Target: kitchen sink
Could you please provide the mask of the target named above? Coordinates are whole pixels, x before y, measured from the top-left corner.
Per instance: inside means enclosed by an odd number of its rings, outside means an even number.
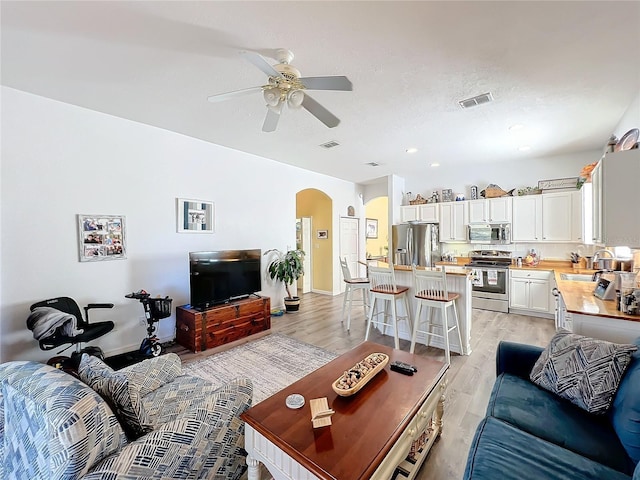
[[[561,273],[560,276],[561,280],[575,281],[586,282],[592,282],[593,280],[592,275],[590,274],[581,274],[565,273]]]

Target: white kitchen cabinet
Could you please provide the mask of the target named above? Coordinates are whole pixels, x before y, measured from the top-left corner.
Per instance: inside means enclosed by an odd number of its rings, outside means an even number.
[[[400,206],[400,214],[401,222],[404,223],[415,221],[417,221],[419,213],[418,210],[418,205],[412,205],[408,206]]]
[[[512,223],[512,197],[501,197],[499,198],[472,200],[468,202],[469,214],[469,223],[485,222],[486,223]]]
[[[585,193],[582,189],[572,193],[572,213],[571,217],[572,221],[572,226],[571,241],[579,243],[585,243],[587,239],[591,237],[590,221],[586,221],[584,205]],[[587,212],[591,212],[589,208]]]
[[[400,207],[400,217],[402,223],[417,221],[437,223],[439,222],[439,211],[438,204],[433,203],[431,204],[427,204],[403,206]]]
[[[542,241],[542,204],[541,195],[528,195],[526,196],[520,196],[513,199],[512,241],[517,242],[535,242]]]
[[[599,193],[596,192],[597,184],[593,184],[594,194],[594,199],[599,202],[599,216],[601,229],[598,243],[611,246],[628,246],[632,248],[640,248],[640,195],[639,191],[640,183],[640,149],[630,150],[607,154],[600,162],[601,173]]]
[[[573,192],[561,192],[541,195],[542,205],[542,240],[556,242],[568,242],[572,241],[572,218],[573,208],[572,206]]]
[[[583,225],[581,204],[582,200],[581,193],[577,191],[561,192],[517,197],[513,198],[513,213],[512,238],[514,242],[582,242]]]
[[[602,227],[602,162],[599,162],[593,170],[591,174],[592,186],[592,241],[596,244],[603,244]]]
[[[548,318],[552,318],[555,311],[555,302],[551,292],[552,288],[552,280],[553,272],[541,270],[510,270],[510,283],[509,302],[510,310],[519,310],[535,316],[542,316]]]
[[[449,202],[440,204],[440,242],[467,242],[467,237],[468,209],[467,206],[468,202]]]
[[[431,204],[426,204],[418,205],[418,212],[419,220],[424,222],[428,222],[439,223],[439,209],[437,203],[433,203]]]

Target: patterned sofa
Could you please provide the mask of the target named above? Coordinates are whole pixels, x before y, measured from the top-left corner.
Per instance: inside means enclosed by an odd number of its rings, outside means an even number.
[[[54,479],[67,480],[79,478],[92,480],[99,479],[238,479],[245,471],[244,424],[238,417],[250,406],[252,399],[252,385],[249,379],[237,379],[219,388],[202,379],[181,374],[180,360],[174,353],[154,358],[115,372],[97,358],[84,354],[79,369],[80,380],[64,372],[40,363],[19,361],[0,364],[0,478],[24,480]]]
[[[496,360],[497,375],[485,417],[477,428],[468,456],[463,480],[515,480],[526,479],[549,480],[640,480],[640,349],[633,352],[626,370],[614,361],[606,365],[609,372],[622,377],[607,410],[594,414],[533,383],[539,358],[544,360],[544,349],[529,345],[501,342],[498,347]],[[572,364],[565,364],[577,375],[579,371],[578,364],[572,360]],[[593,363],[593,372],[599,372],[600,363]],[[561,339],[561,331],[554,336]],[[640,337],[634,344],[640,346]],[[563,352],[558,351],[558,360]],[[587,357],[580,355],[579,361]]]

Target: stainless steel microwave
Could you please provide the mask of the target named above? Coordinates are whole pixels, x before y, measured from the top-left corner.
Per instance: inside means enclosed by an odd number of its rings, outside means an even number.
[[[511,243],[511,225],[508,223],[499,224],[477,223],[468,224],[468,240],[472,243],[495,244],[507,244]]]

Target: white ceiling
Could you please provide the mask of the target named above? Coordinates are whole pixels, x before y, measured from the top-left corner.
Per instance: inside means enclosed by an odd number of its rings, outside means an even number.
[[[514,161],[602,148],[639,89],[640,2],[450,2],[349,2],[345,1],[251,2],[20,2],[1,1],[2,85],[151,125],[351,181],[364,183],[391,173],[410,178],[437,160],[443,169],[458,169],[469,163]],[[208,95],[266,84],[266,75],[237,54],[245,48],[269,55],[280,46],[294,51],[293,63],[305,76],[346,75],[354,84],[353,92],[316,91],[312,96],[342,120],[339,126],[330,130],[304,110],[284,110],[276,133],[261,132],[266,107],[260,93],[215,104],[207,102]],[[495,102],[463,111],[457,101],[490,91]],[[327,151],[317,145],[334,139],[342,145]],[[507,131],[514,122],[527,126],[520,134]],[[518,145],[532,145],[528,153],[517,151]],[[405,153],[407,147],[419,148],[413,156]]]

